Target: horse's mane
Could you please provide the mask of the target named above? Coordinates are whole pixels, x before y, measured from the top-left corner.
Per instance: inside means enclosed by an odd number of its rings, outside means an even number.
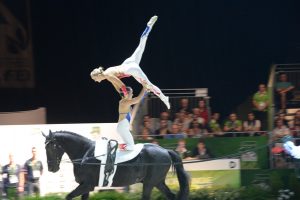
[[[54,134],[54,135],[58,133],[63,134],[75,136],[81,139],[82,140],[86,141],[87,142],[91,142],[91,140],[79,134],[69,131],[65,131],[61,130],[62,131],[57,131],[53,132]]]

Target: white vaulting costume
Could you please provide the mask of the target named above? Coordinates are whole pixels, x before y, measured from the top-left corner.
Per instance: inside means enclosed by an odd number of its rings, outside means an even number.
[[[144,51],[148,36],[151,30],[157,19],[157,16],[153,16],[149,21],[146,28],[142,34],[140,40],[140,42],[138,46],[132,55],[124,61],[121,65],[112,67],[109,68],[104,71],[103,74],[108,75],[113,74],[119,78],[130,77],[130,76],[134,77],[137,81],[143,85],[145,85],[146,88],[152,92],[162,100],[169,110],[170,108],[169,98],[163,94],[161,90],[156,86],[150,82],[150,81],[146,75],[142,70],[139,65]]]
[[[134,148],[134,140],[132,135],[130,131],[130,113],[127,113],[126,117],[122,120],[118,122],[117,127],[117,131],[118,133],[121,137],[126,145],[126,150],[133,150]]]
[[[297,159],[300,159],[300,146],[295,146],[295,145],[292,141],[289,141],[285,142],[283,146],[286,152],[289,154],[293,157]]]

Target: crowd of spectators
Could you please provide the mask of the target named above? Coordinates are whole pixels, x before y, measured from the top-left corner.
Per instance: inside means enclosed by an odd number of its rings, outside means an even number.
[[[214,137],[256,136],[265,135],[267,130],[267,125],[268,110],[271,98],[268,93],[265,84],[258,84],[258,90],[252,96],[252,101],[251,103],[252,111],[247,114],[247,116],[240,116],[236,113],[231,113],[221,122],[221,114],[217,112],[210,113],[211,109],[206,104],[206,99],[200,99],[193,108],[191,105],[188,98],[183,98],[179,100],[179,106],[167,111],[163,111],[158,119],[147,115],[144,116],[143,123],[138,131],[138,135],[142,135],[143,139],[177,138],[195,137],[197,138]],[[300,111],[296,112],[294,120],[287,121],[285,111],[287,100],[291,98],[294,87],[291,82],[288,81],[287,74],[281,73],[278,77],[278,81],[276,82],[274,87],[275,97],[278,113],[275,118],[275,120],[283,120],[283,122],[292,132],[297,130],[299,130],[299,119]]]
[[[190,109],[189,98],[181,98],[179,106],[175,111],[162,111],[159,118],[153,118],[149,115],[145,115],[138,131],[141,138],[146,140],[149,139],[161,139],[178,138],[176,139],[196,137],[197,138],[218,137],[251,136],[258,136],[264,134],[262,127],[262,120],[257,118],[253,112],[248,113],[247,119],[243,121],[238,117],[237,113],[231,113],[223,123],[220,120],[220,113],[217,112],[210,114],[210,110],[206,105],[205,99],[201,99],[197,102],[198,106]],[[261,104],[264,102],[255,94],[257,101]],[[261,112],[265,112],[261,105]]]
[[[251,106],[253,111],[248,112],[246,116],[240,116],[236,113],[232,112],[225,118],[218,112],[210,112],[211,110],[206,104],[206,98],[198,100],[194,107],[191,106],[188,98],[183,98],[179,100],[179,106],[167,111],[161,112],[159,118],[153,118],[149,115],[145,115],[139,131],[141,138],[139,139],[158,141],[157,139],[168,139],[173,138],[178,139],[178,144],[175,150],[184,159],[189,159],[193,158],[200,159],[208,158],[212,157],[204,142],[204,138],[215,137],[246,137],[266,135],[275,143],[272,149],[272,153],[276,154],[280,154],[284,153],[280,139],[287,135],[293,136],[299,138],[300,136],[300,109],[295,112],[291,118],[287,117],[291,115],[286,113],[287,103],[292,97],[292,92],[295,87],[289,82],[286,74],[283,73],[278,75],[278,81],[274,84],[274,89],[276,112],[274,127],[271,132],[267,132],[268,123],[267,125],[268,112],[271,100],[265,84],[259,84],[258,89],[252,96]],[[187,149],[184,138],[200,138],[196,147],[191,151]],[[296,145],[300,145],[300,140],[295,140]]]

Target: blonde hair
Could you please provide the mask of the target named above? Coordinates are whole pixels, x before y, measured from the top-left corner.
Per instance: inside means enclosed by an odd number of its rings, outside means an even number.
[[[98,68],[101,74],[102,73],[104,72],[104,67],[101,66],[99,67]]]

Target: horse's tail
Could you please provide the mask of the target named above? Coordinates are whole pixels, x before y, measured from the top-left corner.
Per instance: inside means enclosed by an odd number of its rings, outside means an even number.
[[[183,200],[187,200],[188,199],[189,191],[189,177],[185,170],[184,169],[181,158],[180,158],[178,154],[172,150],[168,150],[169,155],[171,156],[172,162],[172,167],[175,169],[179,183],[180,188],[177,199]]]

